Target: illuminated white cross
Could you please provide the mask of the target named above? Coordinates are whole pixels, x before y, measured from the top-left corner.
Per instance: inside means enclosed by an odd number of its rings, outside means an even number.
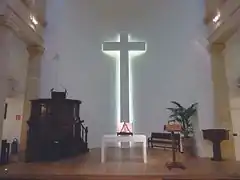
[[[136,52],[144,52],[146,51],[146,43],[144,42],[131,41],[130,36],[126,33],[121,33],[118,41],[104,42],[102,45],[102,51],[111,54],[111,52],[118,52],[117,55],[117,75],[117,97],[118,95],[117,100],[116,106],[118,109],[117,121],[126,122],[131,122],[133,121],[132,116],[133,118],[132,106],[131,108],[132,102],[132,95],[131,88],[132,84],[131,80],[132,76],[131,71],[131,61],[130,63],[131,58],[130,53],[132,51],[136,53],[133,54],[137,55]]]

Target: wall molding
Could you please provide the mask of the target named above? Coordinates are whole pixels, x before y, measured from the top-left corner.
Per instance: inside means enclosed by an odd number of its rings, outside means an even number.
[[[220,16],[220,17],[218,21],[217,22],[209,21],[208,25],[207,23],[208,31],[208,39],[209,43],[225,43],[236,31],[239,28],[240,24],[240,1],[228,0],[221,6],[220,10],[219,8]]]
[[[5,26],[9,28],[22,40],[28,45],[37,45],[43,47],[43,39],[41,34],[43,30],[43,26],[42,28],[40,24],[39,23],[35,30],[29,25],[29,19],[27,19],[31,13],[29,9],[25,7],[25,5],[19,0],[13,0],[15,1],[9,0],[5,0],[7,5],[6,4],[5,9],[0,16],[0,26]]]

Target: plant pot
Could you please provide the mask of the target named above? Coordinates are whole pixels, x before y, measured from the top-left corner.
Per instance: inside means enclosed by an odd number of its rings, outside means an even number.
[[[196,156],[195,145],[195,141],[193,137],[184,137],[182,141],[183,143],[183,148],[184,154],[188,155],[186,156],[194,157]]]

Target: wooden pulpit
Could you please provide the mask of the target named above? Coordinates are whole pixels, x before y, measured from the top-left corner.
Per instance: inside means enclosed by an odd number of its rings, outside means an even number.
[[[66,99],[66,92],[59,92],[51,91],[51,95],[52,95],[50,99],[39,99],[31,100],[31,112],[29,120],[27,122],[28,126],[27,139],[27,146],[26,150],[25,155],[26,162],[49,161],[53,161],[58,160],[76,155],[83,153],[88,152],[88,145],[87,140],[88,128],[83,126],[83,120],[80,119],[80,110],[81,100]]]
[[[220,161],[222,160],[221,151],[221,142],[225,140],[229,140],[229,130],[223,129],[206,129],[201,131],[203,131],[203,138],[212,142],[213,144],[213,156],[212,160],[216,161]]]

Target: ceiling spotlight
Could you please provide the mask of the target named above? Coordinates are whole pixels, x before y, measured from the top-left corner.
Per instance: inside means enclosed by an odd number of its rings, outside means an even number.
[[[35,17],[36,16],[30,15],[30,18],[33,24],[37,25],[38,23],[38,22]]]
[[[35,30],[35,26],[33,24],[29,23],[29,26],[34,30]]]
[[[221,15],[220,10],[219,12],[218,10],[216,16],[211,20],[215,23],[217,23],[220,19]]]

